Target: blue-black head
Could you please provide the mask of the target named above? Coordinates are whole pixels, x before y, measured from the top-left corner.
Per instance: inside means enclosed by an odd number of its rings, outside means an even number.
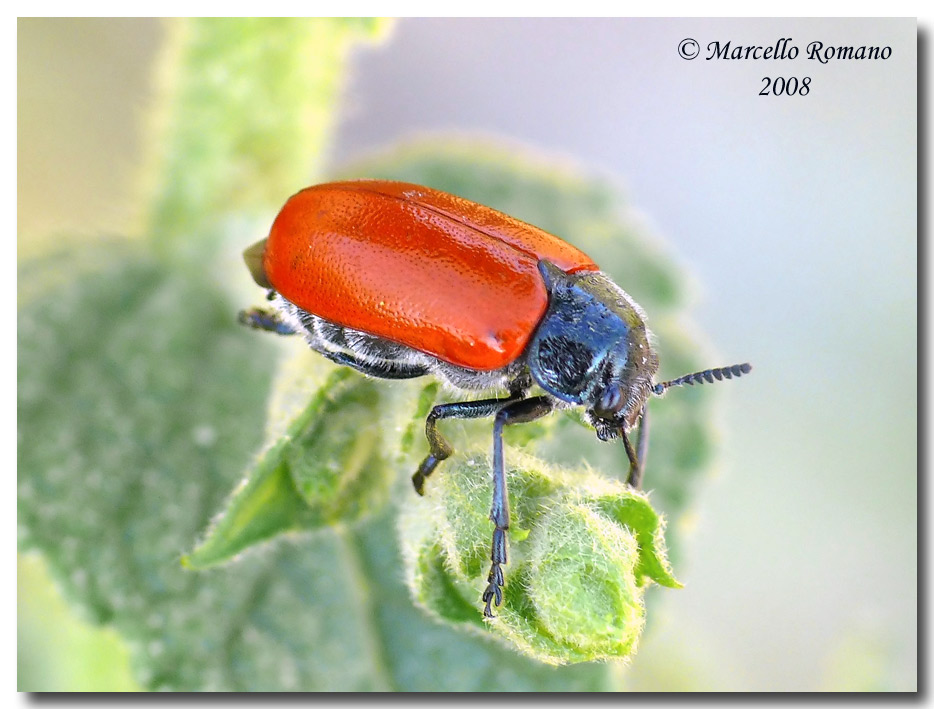
[[[602,272],[565,273],[552,264],[543,261],[538,265],[549,292],[549,306],[529,345],[527,360],[533,379],[546,392],[563,402],[584,407],[585,416],[602,441],[623,436],[637,424],[651,395],[660,395],[671,386],[709,382],[738,377],[752,370],[749,364],[734,365],[690,374],[663,383],[654,383],[659,363],[642,310],[630,296]]]

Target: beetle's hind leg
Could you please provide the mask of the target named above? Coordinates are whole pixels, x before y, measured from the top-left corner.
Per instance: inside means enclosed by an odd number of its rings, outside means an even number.
[[[252,328],[276,333],[282,335],[290,335],[299,334],[297,330],[291,325],[282,319],[280,313],[271,309],[251,308],[240,311],[238,315],[238,321],[242,324]]]

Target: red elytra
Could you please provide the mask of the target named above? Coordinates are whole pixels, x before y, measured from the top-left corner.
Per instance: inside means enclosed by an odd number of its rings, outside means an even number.
[[[265,246],[263,265],[269,284],[287,300],[325,320],[397,342],[462,368],[485,371],[499,369],[518,359],[548,307],[548,293],[537,266],[542,259],[569,273],[600,270],[586,254],[549,233],[480,204],[414,184],[374,180],[327,183],[302,190],[289,199],[274,222]]]

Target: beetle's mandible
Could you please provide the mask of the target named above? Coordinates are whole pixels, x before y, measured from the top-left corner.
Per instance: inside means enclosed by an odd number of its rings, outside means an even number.
[[[730,379],[751,371],[746,363],[689,374],[667,382],[655,383],[658,362],[641,308],[584,253],[551,234],[487,207],[433,189],[400,182],[361,180],[323,184],[302,190],[290,198],[276,218],[268,237],[245,251],[245,259],[255,281],[266,290],[274,308],[243,310],[239,320],[249,326],[282,334],[301,334],[313,349],[334,362],[378,378],[403,379],[432,375],[461,390],[503,390],[507,396],[437,405],[425,422],[430,451],[412,478],[419,495],[435,467],[454,452],[437,427],[441,419],[493,417],[493,492],[490,518],[494,525],[488,584],[482,596],[487,618],[502,603],[509,509],[504,470],[502,427],[535,420],[560,407],[580,406],[601,441],[621,438],[630,463],[627,484],[639,489],[647,447],[647,400],[672,386]],[[634,446],[629,434],[638,424],[639,436]]]

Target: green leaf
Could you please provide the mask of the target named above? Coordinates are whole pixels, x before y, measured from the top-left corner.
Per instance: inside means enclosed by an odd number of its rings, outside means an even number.
[[[44,559],[39,554],[24,554],[19,556],[16,569],[17,597],[17,643],[16,682],[18,691],[105,692],[127,692],[140,691],[130,672],[129,654],[124,642],[112,628],[104,629],[77,616],[54,586]]]
[[[482,628],[466,633],[460,628],[439,623],[413,604],[409,588],[404,584],[400,567],[400,557],[408,551],[399,548],[397,540],[398,510],[387,507],[384,514],[370,518],[363,524],[356,526],[348,536],[348,552],[355,551],[359,570],[369,589],[369,604],[360,611],[367,614],[374,644],[380,651],[392,689],[408,691],[520,691],[524,692],[571,691],[606,691],[618,688],[618,676],[614,667],[599,663],[587,663],[557,669],[534,661],[501,644]],[[410,501],[415,497],[407,481],[403,500]],[[475,607],[476,624],[480,624],[480,611]]]
[[[267,213],[319,172],[334,119],[333,107],[343,76],[342,71],[347,51],[355,39],[377,36],[387,24],[383,21],[360,18],[204,18],[173,22],[163,68],[163,116],[157,118],[154,154],[150,232],[158,249],[176,252],[197,249],[202,245],[190,235],[205,233],[221,215]]]
[[[263,455],[244,483],[236,490],[221,516],[213,525],[204,541],[181,562],[190,568],[201,568],[227,560],[250,546],[285,532],[316,528],[354,519],[386,501],[390,476],[379,455],[381,435],[377,425],[378,389],[372,381],[356,375],[350,369],[334,367],[317,356],[298,378],[292,376],[280,377],[279,391],[315,392],[310,402],[282,436]],[[300,371],[292,367],[282,371]],[[308,356],[302,351],[302,361]]]

